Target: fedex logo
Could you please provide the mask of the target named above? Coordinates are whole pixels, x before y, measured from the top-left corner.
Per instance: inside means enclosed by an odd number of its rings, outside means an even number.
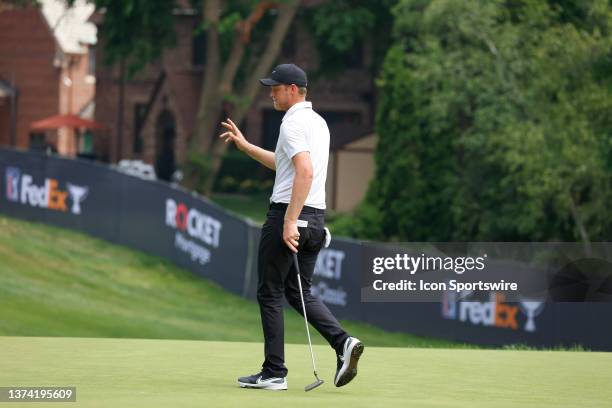
[[[33,182],[33,177],[26,173],[22,173],[21,170],[15,167],[7,167],[5,172],[6,188],[6,197],[8,201],[46,209],[65,212],[69,211],[74,214],[81,214],[81,204],[87,196],[89,188],[68,183],[67,185],[68,191],[60,190],[58,179],[50,178],[46,178],[43,185],[39,186]],[[68,197],[71,201],[71,205],[68,204]]]
[[[525,318],[524,331],[531,332],[536,331],[535,319],[541,312],[544,307],[544,302],[536,301],[522,300],[519,305],[515,305],[505,302],[505,295],[498,293],[490,293],[491,300],[487,302],[467,301],[460,301],[454,292],[445,292],[442,301],[442,317],[451,320],[456,320],[473,325],[478,325],[515,330],[519,330],[518,312],[521,311]]]
[[[518,330],[517,317],[517,313],[520,307],[504,303],[504,296],[501,294],[495,294],[495,300],[488,302],[461,302],[459,309],[459,320],[463,322],[468,321],[475,325],[490,326]]]

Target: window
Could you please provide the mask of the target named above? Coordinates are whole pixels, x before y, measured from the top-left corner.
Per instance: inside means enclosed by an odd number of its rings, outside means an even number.
[[[144,124],[145,117],[147,109],[147,104],[143,103],[135,103],[134,106],[133,132],[133,153],[142,153],[143,150],[142,127]]]

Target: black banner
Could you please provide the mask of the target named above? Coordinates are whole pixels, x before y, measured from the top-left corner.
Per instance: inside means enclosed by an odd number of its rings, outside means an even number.
[[[177,264],[216,282],[226,289],[252,299],[256,297],[257,277],[257,255],[260,227],[230,215],[204,198],[162,182],[146,181],[94,163],[29,152],[0,149],[0,213],[13,217],[42,222],[82,231],[88,234],[172,260]],[[372,256],[385,256],[386,252],[373,243],[334,238],[330,247],[321,251],[315,270],[313,290],[338,318],[362,321],[390,330],[449,339],[484,345],[499,345],[520,343],[532,346],[548,347],[581,345],[587,349],[612,351],[612,326],[608,323],[612,313],[612,303],[548,302],[531,299],[511,301],[498,292],[488,292],[478,298],[461,298],[451,291],[442,291],[430,302],[376,303],[362,303],[362,279],[361,272]]]
[[[121,173],[108,167],[82,161],[35,153],[0,150],[0,160],[2,175],[0,187],[3,193],[0,197],[0,211],[7,215],[79,230],[106,240],[170,259],[180,265],[216,282],[234,293],[242,294],[248,248],[247,235],[248,226],[246,222],[228,214],[221,208],[200,197],[161,182],[147,181]]]

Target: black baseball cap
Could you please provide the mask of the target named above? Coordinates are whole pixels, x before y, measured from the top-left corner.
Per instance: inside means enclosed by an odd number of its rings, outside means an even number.
[[[283,84],[288,85],[294,84],[300,87],[307,87],[307,75],[301,68],[294,64],[282,64],[275,67],[269,78],[264,78],[259,80],[262,85],[271,86]]]

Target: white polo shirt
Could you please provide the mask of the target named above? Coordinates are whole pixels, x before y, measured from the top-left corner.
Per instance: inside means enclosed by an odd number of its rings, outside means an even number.
[[[270,201],[278,203],[290,203],[295,172],[292,157],[299,153],[306,151],[310,153],[313,170],[313,179],[310,191],[304,205],[320,209],[325,209],[325,187],[329,154],[330,134],[325,120],[313,110],[311,102],[299,102],[292,106],[283,117],[275,152],[276,173],[274,187]]]

